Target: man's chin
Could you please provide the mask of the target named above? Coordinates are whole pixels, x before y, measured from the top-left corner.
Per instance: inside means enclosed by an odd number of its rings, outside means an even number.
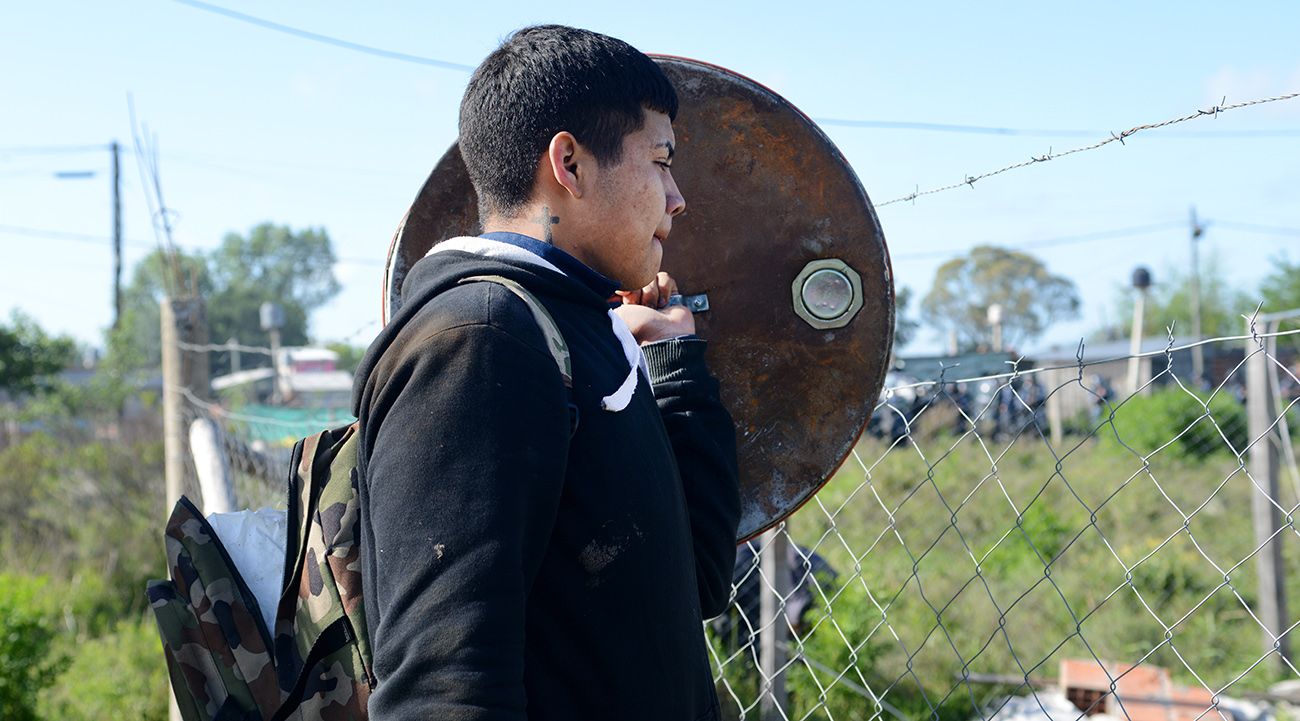
[[[642,283],[630,284],[626,287],[619,289],[625,292],[633,292],[643,290],[653,282],[655,278],[651,276]]]

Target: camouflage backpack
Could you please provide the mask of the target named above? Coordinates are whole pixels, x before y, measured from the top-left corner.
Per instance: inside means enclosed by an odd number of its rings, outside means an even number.
[[[185,721],[362,721],[367,718],[367,700],[375,683],[362,601],[357,454],[358,423],[321,432],[296,442],[288,478],[288,528],[283,581],[273,629],[267,629],[256,601],[209,522],[188,498],[180,498],[164,532],[171,580],[150,581],[146,592],[157,619],[175,699]],[[541,303],[518,283],[498,276],[476,276],[460,282],[485,281],[501,284],[525,301],[540,327],[567,388],[572,389],[570,354],[556,323]]]

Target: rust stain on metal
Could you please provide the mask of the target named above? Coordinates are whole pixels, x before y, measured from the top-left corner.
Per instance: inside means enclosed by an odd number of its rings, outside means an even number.
[[[696,316],[699,333],[710,340],[709,362],[738,428],[743,510],[738,538],[750,539],[805,504],[845,460],[868,421],[883,382],[893,334],[894,298],[887,248],[873,208],[852,169],[821,130],[785,100],[753,81],[693,59],[657,58],[680,94],[680,111],[674,126],[680,151],[673,172],[690,205],[664,247],[664,269],[672,273],[685,293],[709,293],[711,311]],[[397,308],[404,273],[441,239],[478,232],[477,204],[457,148],[453,146],[434,168],[393,241],[386,283],[387,317]],[[810,260],[837,257],[860,273],[864,298],[863,308],[849,324],[832,332],[814,330],[795,314],[790,297],[791,282]]]

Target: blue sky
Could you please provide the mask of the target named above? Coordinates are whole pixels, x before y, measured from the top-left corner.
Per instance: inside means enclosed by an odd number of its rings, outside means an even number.
[[[186,248],[211,248],[229,231],[244,231],[263,221],[326,228],[335,242],[344,292],[312,317],[315,337],[365,343],[377,328],[382,260],[396,224],[433,164],[454,140],[456,110],[468,73],[385,59],[299,39],[166,0],[102,3],[51,1],[0,6],[0,314],[19,307],[50,329],[97,344],[112,315],[108,151],[33,153],[26,149],[131,142],[127,96],[158,141],[164,194],[177,219],[175,238]],[[473,66],[514,28],[536,22],[563,22],[613,34],[644,50],[698,58],[735,70],[776,90],[812,117],[1096,131],[1096,137],[1203,108],[1300,90],[1300,6],[1293,2],[1219,3],[803,3],[729,2],[685,4],[572,3],[260,2],[217,0],[223,7],[362,44]],[[1069,343],[1113,316],[1113,298],[1137,263],[1152,266],[1157,280],[1187,263],[1189,205],[1211,222],[1201,254],[1238,287],[1253,292],[1273,255],[1300,256],[1300,235],[1246,233],[1213,220],[1300,229],[1300,98],[1181,124],[1192,135],[1157,131],[1102,148],[879,210],[899,285],[924,295],[940,262],[982,242],[1010,245],[1158,224],[1150,233],[1033,248],[1053,272],[1073,278],[1085,301],[1081,320],[1055,326],[1043,342]],[[1053,151],[1089,143],[1090,139],[825,126],[877,203]],[[128,270],[155,242],[135,157],[124,154],[124,204]],[[926,332],[908,351],[937,350],[942,342]],[[57,179],[56,171],[97,171],[90,179]],[[33,235],[29,229],[83,234],[76,239]],[[1287,135],[1199,134],[1283,130]]]

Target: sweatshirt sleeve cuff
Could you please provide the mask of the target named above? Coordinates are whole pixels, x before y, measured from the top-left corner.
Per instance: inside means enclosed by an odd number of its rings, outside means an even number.
[[[704,355],[708,342],[695,336],[683,336],[683,337],[649,343],[642,346],[649,370],[652,384],[709,377],[704,361]]]

